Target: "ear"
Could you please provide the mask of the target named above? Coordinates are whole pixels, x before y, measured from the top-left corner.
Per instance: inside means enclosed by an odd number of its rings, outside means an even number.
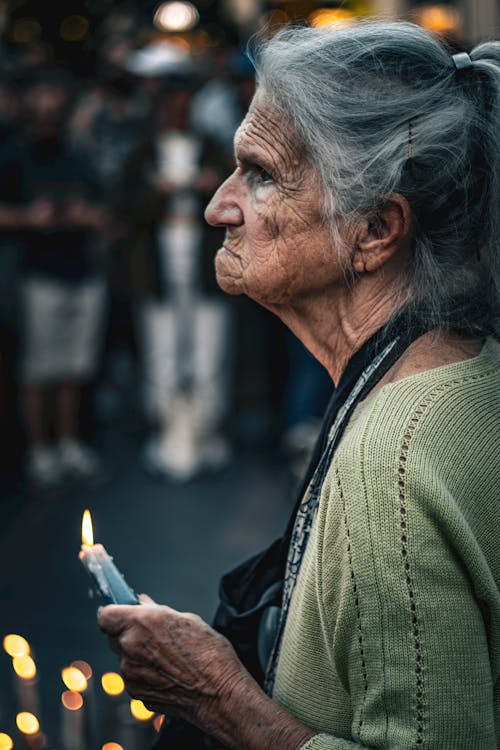
[[[363,219],[358,228],[354,252],[352,260],[353,269],[357,273],[363,273],[375,271],[384,265],[399,252],[403,250],[410,232],[411,210],[407,200],[401,194],[391,194],[384,197],[384,204],[370,219]]]

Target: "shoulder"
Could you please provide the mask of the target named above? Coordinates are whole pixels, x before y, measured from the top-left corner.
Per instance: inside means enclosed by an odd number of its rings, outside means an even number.
[[[332,494],[342,493],[342,501],[348,512],[358,514],[363,505],[363,514],[370,512],[372,518],[391,517],[397,504],[398,490],[403,479],[408,502],[419,508],[419,514],[436,517],[437,509],[474,515],[490,513],[499,508],[497,499],[500,494],[500,473],[495,469],[500,451],[500,346],[492,340],[488,340],[477,357],[439,367],[387,384],[360,404],[352,416],[330,467],[322,494],[322,503],[326,521],[333,511]]]
[[[431,451],[443,444],[450,448],[450,440],[460,437],[460,442],[471,443],[474,429],[485,431],[485,437],[493,439],[500,426],[500,344],[489,338],[476,357],[433,368],[387,384],[359,405],[348,425],[338,454],[355,451],[360,458],[384,459],[411,439]]]
[[[382,547],[392,539],[405,514],[410,514],[414,527],[428,537],[432,527],[452,540],[460,527],[467,536],[473,535],[486,545],[489,531],[500,523],[500,473],[496,470],[500,448],[500,360],[498,343],[488,340],[477,357],[440,367],[388,384],[358,407],[351,419],[331,466],[322,492],[320,512],[327,535],[337,523],[336,514],[341,509],[344,517],[366,537],[376,538]]]

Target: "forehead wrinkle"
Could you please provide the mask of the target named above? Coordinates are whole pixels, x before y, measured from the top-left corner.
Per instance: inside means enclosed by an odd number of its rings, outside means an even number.
[[[279,167],[281,163],[286,167],[293,168],[300,164],[302,155],[300,141],[291,131],[291,126],[281,118],[275,120],[271,116],[259,109],[254,109],[240,127],[235,140],[235,151],[251,158],[255,155],[259,157],[263,154],[255,151],[255,147],[260,148],[271,159],[274,166]],[[254,142],[247,145],[246,138]],[[287,131],[289,131],[289,137],[283,138]]]

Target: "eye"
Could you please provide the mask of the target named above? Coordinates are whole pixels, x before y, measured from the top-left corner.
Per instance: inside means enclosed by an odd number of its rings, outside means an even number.
[[[265,169],[260,167],[256,167],[255,169],[256,175],[259,181],[262,183],[272,182],[274,180],[271,176]]]
[[[275,181],[273,178],[264,168],[257,165],[251,165],[247,170],[248,177],[251,182],[256,185],[260,185],[269,184]]]

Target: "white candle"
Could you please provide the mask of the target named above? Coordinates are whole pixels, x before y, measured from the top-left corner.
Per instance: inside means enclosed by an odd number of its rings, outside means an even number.
[[[90,513],[86,509],[82,522],[82,544],[79,558],[97,585],[99,592],[112,603],[119,604],[137,604],[138,600],[134,592],[128,585],[114,563],[112,558],[107,552],[103,545],[93,543],[93,534]]]

